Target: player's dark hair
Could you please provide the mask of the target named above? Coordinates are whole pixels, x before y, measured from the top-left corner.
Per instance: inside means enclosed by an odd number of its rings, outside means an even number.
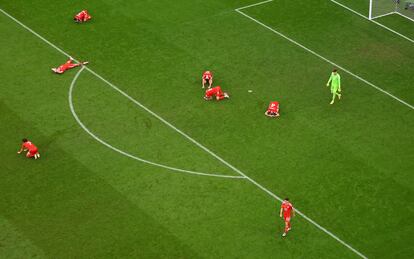
[[[24,143],[28,141],[25,137],[24,139],[23,137],[22,142],[24,142]]]
[[[337,72],[337,69],[335,68],[334,67],[333,72]]]
[[[289,201],[289,198],[287,197],[283,200]]]

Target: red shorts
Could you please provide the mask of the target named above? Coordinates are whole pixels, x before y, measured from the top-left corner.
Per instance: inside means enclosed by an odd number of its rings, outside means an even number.
[[[270,113],[278,113],[278,109],[268,109],[267,112]]]
[[[25,155],[30,158],[30,157],[34,157],[34,155],[38,153],[38,149],[37,148],[35,149],[29,150],[29,152]]]
[[[284,221],[286,222],[290,222],[291,218],[291,216],[289,215],[284,215]]]

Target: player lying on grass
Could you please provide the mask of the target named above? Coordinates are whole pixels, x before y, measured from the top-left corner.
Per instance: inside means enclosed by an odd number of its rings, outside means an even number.
[[[209,71],[205,71],[202,76],[202,88],[205,88],[205,86],[208,82],[208,88],[211,88],[212,86],[213,80],[213,76],[211,72]]]
[[[62,65],[57,68],[52,68],[51,70],[56,73],[58,74],[62,74],[67,70],[81,65],[85,65],[89,63],[87,62],[75,63],[71,63],[73,62],[73,58],[71,56],[70,58],[66,63]]]
[[[282,203],[280,210],[280,217],[284,219],[285,225],[284,232],[282,235],[284,238],[287,234],[289,230],[290,232],[291,228],[291,225],[290,220],[291,222],[291,217],[295,216],[295,212],[293,206],[289,201],[289,198],[285,198]]]
[[[74,21],[78,23],[82,23],[87,21],[91,19],[92,18],[89,14],[87,10],[82,10],[82,11],[75,15],[74,17]]]
[[[213,96],[217,99],[215,100],[221,100],[225,98],[229,98],[229,95],[226,93],[222,91],[220,86],[217,86],[206,90],[204,98],[206,100],[210,100],[214,97]]]
[[[34,157],[35,159],[40,158],[40,153],[39,155],[38,149],[33,143],[29,141],[25,138],[22,141],[21,149],[16,153],[20,154],[23,151],[28,151],[26,155],[26,157],[30,158]]]
[[[267,111],[265,113],[266,116],[271,117],[279,117],[279,103],[276,101],[272,102],[271,102],[268,107]]]
[[[331,92],[333,96],[331,101],[330,104],[333,104],[335,100],[335,97],[338,96],[338,99],[341,99],[341,93],[340,95],[341,89],[341,87],[340,76],[336,69],[333,69],[333,71],[327,83],[327,87],[331,86]]]

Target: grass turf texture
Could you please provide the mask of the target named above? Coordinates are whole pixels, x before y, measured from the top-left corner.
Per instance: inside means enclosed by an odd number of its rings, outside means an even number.
[[[414,184],[413,111],[349,75],[342,73],[344,99],[329,107],[330,93],[325,84],[332,66],[233,11],[255,1],[101,1],[33,2],[0,0],[0,7],[78,59],[89,60],[91,68],[279,196],[289,196],[300,210],[368,257],[377,258],[408,258],[413,256],[413,188]],[[283,227],[278,215],[279,204],[246,180],[210,178],[180,174],[143,164],[118,154],[97,143],[78,126],[70,112],[67,98],[69,85],[77,71],[70,71],[61,76],[52,74],[49,68],[64,62],[66,58],[2,14],[0,20],[0,37],[1,74],[0,125],[3,141],[1,147],[0,258],[38,257],[61,258],[160,257],[205,258],[229,257],[246,258],[356,258],[355,254],[300,217],[294,219],[292,231],[285,240],[280,237]],[[243,11],[406,101],[414,104],[410,69],[414,64],[414,48],[412,44],[327,1],[318,0],[304,7],[290,1],[280,0]],[[172,166],[206,172],[236,174],[114,91],[86,70],[80,76],[74,91],[74,104],[79,117],[95,133],[110,143],[134,155]],[[215,81],[231,94],[231,100],[218,103],[203,101],[199,78],[204,69],[215,71]],[[39,146],[42,156],[39,162],[15,155],[21,137],[28,137]],[[263,113],[271,99],[281,101],[281,117],[276,120],[265,118]],[[84,8],[89,9],[94,19],[88,24],[73,24],[70,16]],[[405,33],[413,35],[413,28],[400,21]],[[346,1],[359,7],[360,1]]]

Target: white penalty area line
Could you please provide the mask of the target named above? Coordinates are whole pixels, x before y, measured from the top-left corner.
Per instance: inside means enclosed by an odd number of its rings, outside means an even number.
[[[332,2],[336,4],[361,17],[376,24],[377,25],[395,34],[411,42],[412,43],[414,43],[414,39],[408,37],[386,26],[374,20],[373,19],[388,15],[393,14],[398,14],[402,16],[403,16],[397,12],[393,12],[383,15],[375,17],[372,19],[370,19],[366,16],[360,13],[345,5],[334,0],[329,0]],[[406,19],[407,17],[404,16]]]
[[[287,40],[297,46],[303,49],[317,57],[329,63],[335,67],[343,71],[365,83],[375,89],[387,95],[397,101],[414,110],[414,106],[399,98],[379,87],[370,82],[363,78],[353,73],[349,70],[343,67],[324,57],[312,50],[308,48],[287,36],[265,24],[252,17],[241,11],[240,10],[244,7],[236,9],[235,10],[235,11],[249,19],[260,25],[281,37]],[[271,2],[274,0],[270,1],[262,2],[262,4]]]
[[[193,175],[206,176],[212,177],[227,178],[233,178],[242,179],[246,177],[238,175],[224,175],[209,173],[205,173],[194,171],[177,168],[157,163],[147,160],[141,158],[133,155],[117,148],[106,142],[100,138],[85,126],[78,116],[75,110],[73,103],[73,91],[75,87],[78,78],[82,72],[86,67],[82,66],[78,72],[77,72],[72,81],[69,88],[68,98],[70,110],[73,116],[82,129],[98,142],[112,150],[121,154],[125,156],[144,163],[154,166],[182,173],[185,173]]]
[[[90,69],[86,67],[84,68],[93,74],[133,102],[148,112],[181,135],[221,162],[240,175],[257,187],[272,197],[280,202],[284,201],[269,190],[264,187],[235,167],[195,140],[150,110],[131,97],[114,85]],[[358,255],[363,258],[367,258],[359,252],[317,223],[298,210],[296,208],[296,212],[305,219],[330,236],[349,249]],[[61,53],[68,57],[70,56],[65,52],[52,43],[48,41],[40,35],[10,15],[0,8],[0,11],[7,16],[27,30],[49,45],[54,48]]]

